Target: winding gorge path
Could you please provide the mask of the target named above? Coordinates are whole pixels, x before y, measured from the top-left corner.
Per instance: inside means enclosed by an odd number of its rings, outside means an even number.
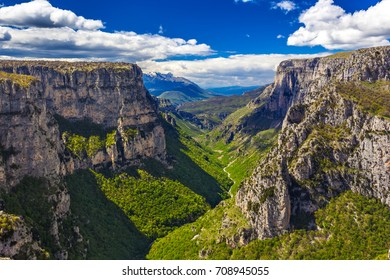
[[[223,171],[227,174],[229,179],[233,181],[233,185],[231,186],[235,185],[236,183],[234,179],[232,179],[231,175],[226,169],[230,167],[237,159],[236,157],[236,159],[230,162],[229,163],[224,169],[223,167]],[[229,193],[232,198],[233,196],[231,192],[232,187],[229,189]]]

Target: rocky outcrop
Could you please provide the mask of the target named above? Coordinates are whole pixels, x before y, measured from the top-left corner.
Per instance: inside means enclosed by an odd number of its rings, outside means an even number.
[[[46,228],[50,235],[50,241],[54,247],[51,257],[59,259],[68,259],[68,249],[77,243],[83,243],[83,239],[70,213],[70,196],[62,181],[63,176],[70,174],[81,168],[91,168],[110,167],[116,169],[139,163],[140,159],[151,158],[164,161],[166,151],[164,131],[160,123],[156,104],[143,85],[141,69],[135,65],[118,63],[81,63],[30,61],[0,61],[0,195],[6,197],[8,192],[17,193],[20,199],[24,197],[16,189],[21,184],[30,184],[37,178],[45,178],[34,186],[41,186],[37,195],[37,203],[47,205],[48,213],[44,215],[49,221]],[[68,138],[74,136],[77,152],[74,145],[69,145]],[[8,256],[13,258],[13,253],[4,253],[0,252],[0,256]],[[5,200],[5,210],[8,211],[9,205]],[[29,179],[27,183],[23,180],[27,175]],[[70,236],[64,236],[64,229]],[[30,238],[25,234],[26,243]],[[80,151],[78,144],[84,146]]]
[[[0,194],[9,192],[21,182],[25,176],[40,178],[47,178],[49,184],[48,188],[52,189],[50,195],[41,194],[39,203],[49,203],[53,205],[53,209],[47,214],[51,222],[48,228],[58,249],[55,257],[62,259],[66,257],[66,249],[60,241],[59,229],[63,220],[69,216],[70,200],[69,194],[60,182],[61,175],[65,175],[65,164],[62,159],[64,148],[61,138],[58,124],[44,98],[42,84],[39,80],[33,79],[29,76],[2,74],[0,81]],[[10,239],[8,244],[17,244],[10,246],[0,241],[0,245],[8,249],[0,254],[2,256],[8,256],[13,258],[22,256],[20,251],[32,242],[27,229],[23,226],[15,233],[18,240]],[[23,251],[26,258],[35,257],[30,251]],[[33,245],[31,250],[35,250],[37,246]],[[7,209],[7,203],[2,207]]]
[[[115,128],[118,132],[116,144],[104,155],[94,161],[101,164],[108,160],[113,161],[113,165],[122,165],[130,161],[145,157],[150,157],[165,160],[165,139],[164,132],[158,120],[157,109],[155,103],[143,85],[141,69],[135,65],[122,63],[88,63],[46,62],[42,61],[36,62],[5,61],[0,63],[0,70],[8,72],[32,76],[38,78],[41,83],[41,92],[43,101],[51,112],[69,121],[87,121],[95,124],[110,132]],[[135,129],[138,133],[128,142],[125,133],[126,129]]]
[[[51,177],[61,175],[61,163],[59,154],[63,149],[60,139],[60,135],[58,126],[49,109],[44,101],[43,95],[42,84],[35,79],[27,88],[17,82],[8,79],[0,81],[0,184],[0,188],[9,188],[16,185],[26,175],[38,177]]]
[[[22,174],[44,177],[53,174],[61,175],[71,172],[76,168],[103,165],[122,166],[145,157],[155,158],[161,160],[165,159],[165,138],[163,129],[159,122],[156,104],[143,86],[141,70],[136,66],[131,64],[99,63],[87,63],[12,61],[1,61],[0,70],[10,74],[2,79],[0,91],[1,136],[0,140],[1,148],[8,155],[7,160],[8,164],[0,167],[0,184],[15,185]],[[58,122],[57,114],[61,120],[72,122],[88,122],[100,127],[102,131],[111,132],[117,130],[114,141],[106,148],[92,156],[90,160],[79,161],[77,157],[64,161],[64,146],[60,133],[62,121]],[[27,85],[21,85],[14,81],[20,74],[36,78]],[[136,131],[130,140],[126,132],[130,129]]]
[[[41,248],[39,243],[34,239],[31,229],[25,222],[22,217],[7,214],[0,210],[0,254],[1,258],[14,259],[46,259],[50,257],[47,252]]]
[[[330,199],[349,189],[366,196],[375,197],[390,206],[390,174],[388,165],[390,160],[390,123],[386,112],[390,81],[390,47],[380,47],[317,59],[285,61],[279,66],[274,85],[267,90],[269,95],[263,110],[271,111],[277,116],[284,117],[282,128],[277,145],[261,163],[237,194],[236,201],[256,231],[258,238],[272,237],[291,229],[304,228],[316,228],[313,212],[328,203]],[[360,92],[378,99],[376,104],[374,100],[364,101],[356,94]]]

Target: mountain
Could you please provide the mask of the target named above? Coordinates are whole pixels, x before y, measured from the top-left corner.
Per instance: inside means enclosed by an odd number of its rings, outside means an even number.
[[[252,100],[259,96],[265,88],[265,86],[263,87],[255,88],[240,95],[222,96],[218,96],[209,98],[204,100],[187,103],[183,104],[178,107],[178,110],[193,115],[202,123],[201,128],[205,128],[212,129],[221,124],[224,119],[229,115],[238,109],[244,106]],[[180,114],[185,118],[186,118],[186,115]]]
[[[386,151],[390,151],[390,101],[389,81],[390,47],[383,47],[356,51],[343,56],[331,56],[326,58],[284,62],[279,66],[274,84],[270,89],[269,103],[263,107],[269,117],[273,111],[275,118],[285,115],[281,128],[278,143],[237,194],[236,202],[249,220],[259,238],[274,237],[289,229],[316,228],[314,212],[328,203],[332,199],[347,190],[378,199],[390,207],[390,197],[388,192],[390,184],[390,175],[389,170],[390,158]]]
[[[162,119],[155,100],[144,87],[141,69],[135,65],[124,63],[76,63],[52,61],[0,61],[0,258],[21,259],[144,259],[151,243],[157,238],[162,237],[184,224],[193,222],[226,197],[231,182],[218,161],[212,158],[211,153]]]
[[[174,76],[170,73],[166,74],[156,73],[152,73],[150,74],[144,74],[143,79],[146,87],[150,93],[161,98],[170,100],[174,104],[180,104],[193,101],[205,99],[210,97],[213,95],[209,92],[201,88],[196,84],[184,78]]]
[[[225,164],[225,170],[235,183],[230,191],[232,198],[224,201],[193,224],[184,226],[153,244],[147,258],[153,259],[384,259],[388,258],[390,231],[390,157],[388,152],[390,148],[390,47],[378,47],[313,59],[284,61],[279,65],[274,83],[266,88],[261,95],[227,117],[222,124],[207,135],[204,140]],[[252,172],[243,177],[236,168],[243,166]]]
[[[166,145],[164,132],[153,100],[142,84],[142,74],[140,68],[131,64],[47,62],[43,61],[0,61],[0,200],[2,208],[1,218],[9,222],[6,234],[1,227],[0,253],[2,257],[21,258],[41,258],[46,257],[64,259],[77,255],[81,259],[86,253],[87,241],[81,232],[81,224],[71,210],[74,201],[70,194],[70,187],[66,185],[66,178],[81,170],[93,169],[97,170],[106,169],[117,170],[139,163],[140,159],[152,158],[164,162],[166,155]],[[114,210],[110,215],[118,215],[118,226],[141,244],[147,242],[138,230]],[[140,249],[130,244],[127,248],[136,255],[140,253]],[[12,245],[11,250],[6,246],[8,237]],[[105,204],[95,200],[96,205]],[[86,185],[79,180],[80,186]]]
[[[85,164],[80,162],[67,163],[58,158],[58,154],[64,154],[59,140],[72,141],[71,135],[76,133],[84,137],[94,135],[104,138],[108,133],[112,133],[112,146],[103,147],[90,155],[90,159],[86,163],[91,166],[100,165],[120,166],[127,160],[136,160],[143,157],[153,157],[163,160],[165,155],[164,131],[159,123],[156,105],[142,84],[141,71],[138,67],[128,64],[71,63],[47,62],[27,62],[1,61],[0,67],[2,82],[2,100],[1,107],[2,127],[1,144],[4,150],[16,150],[15,155],[11,156],[5,166],[7,173],[4,183],[14,185],[16,181],[25,174],[40,176],[50,174],[63,174],[67,168]],[[12,169],[8,169],[8,163],[18,161],[25,163],[21,158],[27,159],[29,166]],[[15,141],[23,135],[28,135],[41,138],[34,140],[23,137],[24,142]],[[130,140],[127,134],[134,129],[134,134]],[[30,154],[20,154],[21,149],[26,148],[25,152]],[[61,134],[65,129],[68,133],[67,137]],[[51,170],[43,166],[49,163]],[[34,132],[38,127],[41,134]],[[134,95],[130,94],[132,90],[136,92]],[[54,140],[53,145],[47,143]],[[45,155],[37,156],[45,151]],[[44,158],[50,156],[54,158]]]
[[[283,61],[278,67],[274,83],[251,92],[246,99],[235,99],[243,96],[221,97],[229,110],[239,102],[246,105],[228,114],[217,126],[202,130],[193,123],[203,123],[196,115],[225,109],[207,101],[197,102],[192,113],[182,111],[168,100],[152,97],[143,85],[141,70],[133,64],[117,63],[87,63],[8,61],[0,61],[0,258],[23,259],[388,259],[390,232],[390,65],[390,47],[378,47],[313,59]]]
[[[211,88],[206,89],[209,91],[214,93],[218,95],[228,96],[233,95],[241,95],[245,93],[256,89],[260,87],[258,86],[249,86],[245,87],[239,86],[231,86],[227,87]]]

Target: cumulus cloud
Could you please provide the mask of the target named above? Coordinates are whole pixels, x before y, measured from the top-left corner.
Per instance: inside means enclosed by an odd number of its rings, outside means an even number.
[[[291,1],[280,1],[282,2],[273,3],[272,8],[275,9],[280,9],[286,12],[287,13],[291,11],[296,9],[297,7],[295,3]]]
[[[390,31],[390,18],[389,14],[390,8],[390,0],[383,0],[366,10],[358,11],[354,13],[348,13],[339,6],[335,5],[333,0],[319,0],[316,4],[300,15],[299,21],[305,25],[296,31],[288,38],[288,45],[295,46],[315,46],[320,45],[330,50],[339,49],[352,49],[384,45],[389,45]]]
[[[82,58],[89,59],[93,57],[113,61],[118,60],[134,62],[151,59],[166,59],[170,57],[192,55],[200,56],[212,54],[210,46],[203,44],[198,44],[195,39],[187,40],[179,38],[170,38],[156,34],[138,34],[134,32],[117,32],[111,33],[100,30],[103,26],[100,20],[89,20],[76,15],[72,12],[55,8],[48,2],[44,0],[36,0],[31,2],[0,8],[0,46],[3,55],[14,56],[27,56],[45,58]]]
[[[201,60],[188,61],[186,60],[164,61],[160,62],[152,61],[144,61],[139,64],[145,72],[150,72],[173,73],[177,76],[181,76],[189,79],[204,87],[213,87],[239,85],[245,86],[260,85],[270,83],[274,80],[275,71],[280,62],[288,59],[307,58],[328,55],[326,54],[306,55],[286,54],[262,54],[258,55],[254,54],[252,55],[234,55],[227,57],[209,58]]]
[[[137,34],[133,32],[123,32],[109,33],[98,30],[97,31],[85,30],[74,30],[67,27],[51,29],[38,28],[18,29],[3,27],[1,32],[10,34],[12,39],[1,43],[2,53],[6,55],[14,55],[20,53],[25,53],[31,56],[40,57],[83,57],[87,58],[92,57],[99,57],[109,60],[122,60],[134,62],[151,59],[165,59],[169,57],[183,55],[207,55],[212,52],[210,46],[203,44],[197,44],[196,40],[192,39],[187,41],[180,38],[168,38],[160,35],[144,34]]]
[[[277,39],[281,39],[285,38],[285,36],[280,34],[278,36],[277,34]]]
[[[171,72],[178,76],[184,76],[206,87],[229,85],[258,85],[273,82],[275,68],[281,61],[292,58],[299,58],[310,57],[314,55],[281,55],[277,54],[263,55],[232,55],[228,57],[218,57],[195,60],[169,60],[170,58],[180,56],[205,56],[215,54],[209,45],[199,43],[196,39],[185,40],[181,38],[169,38],[159,34],[138,34],[134,32],[106,32],[102,30],[103,24],[98,20],[90,20],[76,15],[72,12],[54,8],[49,2],[42,0],[37,0],[28,3],[7,7],[0,7],[0,40],[1,58],[33,58],[77,60],[120,61],[136,62],[147,72]],[[242,2],[253,2],[249,0],[242,0]],[[32,5],[28,9],[24,5]],[[33,9],[38,6],[42,9]]]
[[[21,27],[48,27],[46,28],[55,27],[69,27],[74,29],[93,30],[104,28],[102,21],[98,20],[85,19],[84,17],[78,16],[71,11],[59,9],[54,7],[46,0],[36,0],[29,2],[7,7],[2,7],[0,10],[0,24],[5,25]]]

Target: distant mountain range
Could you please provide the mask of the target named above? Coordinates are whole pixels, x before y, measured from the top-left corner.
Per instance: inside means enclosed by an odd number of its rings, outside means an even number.
[[[177,77],[170,73],[164,74],[156,72],[154,73],[148,73],[143,75],[143,78],[145,86],[151,94],[161,99],[169,99],[173,105],[179,105],[190,102],[198,101],[217,96],[224,96],[241,95],[249,91],[259,88],[259,86],[251,86],[249,87],[235,86],[214,88],[204,89],[195,83],[183,77]]]
[[[176,77],[170,73],[166,74],[156,73],[151,73],[147,74],[144,74],[143,78],[145,86],[151,94],[156,96],[159,98],[168,99],[174,104],[178,105],[183,103],[201,100],[214,96],[212,93],[200,87],[196,84],[187,79],[180,77]]]
[[[209,91],[217,95],[231,96],[232,95],[241,95],[245,93],[246,92],[254,90],[260,87],[261,86],[250,86],[246,87],[238,86],[231,86],[227,87],[211,88],[206,89]]]
[[[236,94],[230,95],[221,95],[213,97],[208,99],[184,104],[178,107],[179,110],[184,112],[189,113],[196,117],[196,121],[199,121],[203,124],[202,127],[214,128],[215,126],[220,125],[225,118],[232,113],[241,108],[245,106],[252,100],[260,96],[266,87],[267,86],[261,86],[263,87],[258,87],[253,90],[247,91],[240,95]],[[240,88],[239,86],[234,88]]]

